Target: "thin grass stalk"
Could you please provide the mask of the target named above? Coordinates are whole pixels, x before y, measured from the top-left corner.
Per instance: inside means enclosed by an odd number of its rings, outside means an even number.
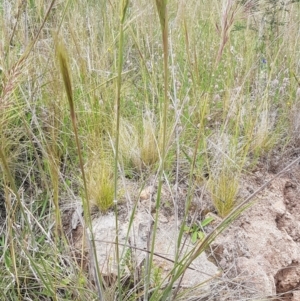
[[[178,250],[179,250],[176,254],[176,256],[174,262],[174,264],[175,268],[178,262],[179,258],[179,257],[185,244],[187,237],[184,241],[184,242],[181,249],[180,247],[182,240],[186,223],[185,222],[187,219],[188,214],[190,206],[192,201],[193,193],[194,189],[193,184],[194,171],[196,166],[196,161],[199,147],[201,139],[202,138],[204,139],[203,131],[204,125],[204,121],[205,115],[203,111],[202,113],[201,120],[196,142],[193,154],[192,163],[190,171],[188,185],[187,200],[185,209],[185,213],[182,224],[180,228],[179,235],[177,242]],[[181,282],[182,279],[184,275],[184,271],[183,270],[182,274],[180,270],[176,271],[176,269],[173,275],[174,275],[175,278],[177,273],[178,274],[178,278],[177,279],[181,276],[182,277],[180,281]],[[179,283],[173,294],[173,298],[175,298],[178,292],[180,287]]]
[[[28,125],[24,117],[25,116],[21,116],[22,122],[28,135],[29,138],[30,136],[30,139],[35,158],[36,158],[37,165],[40,172],[40,176],[42,180],[41,182],[46,186],[43,187],[46,187],[46,191],[50,191],[49,185],[48,184],[48,180],[47,180],[45,175],[43,172],[42,164],[36,148],[35,143],[38,145],[39,149],[43,150],[43,154],[44,152],[43,148],[40,142]],[[37,124],[37,128],[39,128],[38,126]]]
[[[66,54],[61,45],[57,45],[58,58],[65,88],[69,104],[70,110],[70,114],[74,133],[77,150],[77,152],[79,159],[79,163],[83,180],[85,199],[83,197],[83,205],[85,221],[85,228],[87,224],[86,230],[89,230],[88,238],[91,243],[92,254],[93,260],[96,279],[95,278],[98,291],[98,295],[100,300],[104,300],[102,292],[102,281],[97,258],[96,247],[93,233],[91,216],[89,204],[89,198],[86,179],[83,160],[78,135],[76,116],[74,103],[73,99],[73,95],[70,75],[67,62]]]
[[[60,22],[57,28],[56,35],[59,35],[61,27],[62,27],[63,21],[66,15],[67,9],[71,1],[69,0],[67,1],[62,14]]]
[[[232,27],[241,8],[239,6],[235,1],[231,0],[227,0],[227,2],[224,1],[222,11],[221,22],[220,26],[216,23],[216,28],[218,32],[220,35],[220,42],[218,51],[215,63],[215,67],[217,67],[221,60],[225,47],[229,40]],[[246,6],[248,2],[248,0],[244,5]]]
[[[24,218],[25,216],[26,217],[22,203],[13,177],[11,173],[4,153],[3,152],[1,146],[0,149],[0,162],[2,162],[2,169],[5,176],[16,198],[17,202],[17,204],[20,208],[21,213]],[[9,217],[9,233],[11,241],[10,242],[10,250],[13,263],[14,273],[15,278],[17,286],[17,292],[20,300],[21,296],[20,285],[18,277],[18,271],[17,267],[16,260],[14,245],[15,236],[13,234],[12,230],[13,226],[11,222]],[[11,207],[10,196],[8,193],[6,193],[6,198],[7,204],[9,208],[7,208],[11,215],[12,216],[14,215],[16,208],[12,209]],[[25,217],[26,225],[27,223],[27,219]],[[32,233],[29,234],[33,237]],[[7,188],[6,191],[7,192]]]
[[[179,223],[178,218],[178,209],[179,193],[179,189],[178,185],[179,181],[179,171],[180,149],[180,142],[179,138],[180,134],[179,127],[180,113],[181,113],[178,108],[177,94],[176,85],[175,72],[173,54],[172,42],[171,37],[173,35],[170,35],[170,50],[171,60],[172,72],[172,76],[174,95],[174,104],[176,121],[175,128],[176,153],[176,170],[175,179],[176,187],[174,203],[174,211],[176,232],[176,238],[178,235],[178,227]],[[178,252],[178,245],[176,245],[174,251],[175,257]]]
[[[161,196],[163,180],[165,167],[166,153],[166,143],[167,119],[168,97],[168,39],[168,25],[167,4],[167,0],[156,0],[156,5],[159,18],[161,26],[162,35],[163,51],[164,61],[163,59],[164,69],[164,88],[163,111],[163,133],[162,150],[160,168],[159,172],[158,187],[156,202],[156,213],[153,228],[152,234],[152,238],[149,262],[148,271],[146,271],[144,301],[148,301],[149,293],[149,288],[151,276],[152,265],[154,253],[155,241],[158,224],[158,218],[160,207]]]
[[[24,29],[25,33],[24,34],[25,46],[29,45],[28,44],[29,39],[28,38],[28,28],[29,30],[28,21],[28,14],[27,3],[28,2],[24,1],[25,2],[24,7],[25,5],[24,12]]]
[[[57,152],[53,149],[49,149],[48,162],[49,169],[53,193],[52,191],[55,216],[55,235],[54,239],[57,244],[60,238],[60,237],[64,237],[63,233],[60,208],[59,207],[59,170],[58,165],[57,154],[54,153]],[[55,137],[53,137],[53,141],[56,141]]]
[[[14,209],[11,207],[10,192],[8,192],[8,188],[5,189],[5,197],[7,209],[11,216],[15,216],[17,206],[19,206],[21,214],[24,218],[25,222],[28,227],[30,233],[29,234],[32,238],[34,236],[28,223],[21,199],[16,185],[13,177],[10,171],[5,155],[0,146],[0,161],[2,164],[2,169],[4,174],[4,178],[5,182],[9,183],[12,191],[16,198],[17,202]],[[20,283],[18,277],[18,270],[17,266],[15,249],[14,245],[14,241],[16,237],[13,232],[13,225],[14,221],[12,222],[10,217],[8,219],[8,228],[10,239],[10,252],[12,260],[15,282],[16,280],[18,299],[22,300],[21,296]]]
[[[187,200],[183,222],[180,228],[179,233],[177,240],[177,248],[176,246],[177,251],[175,255],[173,266],[174,266],[173,270],[170,273],[171,278],[170,283],[164,290],[162,296],[159,296],[159,292],[158,288],[151,297],[150,301],[163,300],[168,300],[172,292],[173,286],[176,280],[180,278],[184,274],[185,270],[182,269],[182,264],[185,259],[189,258],[193,251],[190,251],[183,259],[179,261],[179,258],[185,243],[184,242],[182,248],[180,248],[184,232],[185,221],[187,217],[192,198],[193,186],[193,180],[194,172],[196,165],[196,161],[198,150],[202,135],[202,127],[200,126],[198,133],[197,139],[195,144],[189,177],[188,185]],[[173,298],[175,298],[178,291],[176,289]]]
[[[9,39],[9,43],[7,43],[6,47],[6,51],[4,52],[8,53],[9,50],[11,45],[12,45],[13,39],[15,35],[18,23],[19,23],[20,17],[25,10],[26,8],[27,3],[24,1],[20,1],[19,5],[18,6],[16,18],[15,25],[14,23],[13,29],[11,35]]]
[[[57,300],[56,294],[56,290],[54,287],[53,283],[53,279],[51,275],[47,272],[47,269],[43,261],[41,261],[41,263],[43,266],[44,270],[42,271],[41,270],[36,263],[36,262],[35,258],[32,257],[28,251],[29,250],[24,249],[23,251],[35,272],[36,275],[35,276],[39,275],[39,279],[43,284],[49,293],[50,291],[51,293],[51,297],[53,297],[55,301],[56,300]],[[45,276],[43,273],[43,271],[47,274]]]
[[[2,168],[4,182],[5,186],[4,188],[5,194],[5,203],[8,215],[8,230],[10,254],[11,255],[17,292],[19,300],[21,300],[21,296],[20,285],[18,275],[18,270],[16,258],[15,245],[14,241],[18,238],[18,234],[14,233],[15,223],[15,214],[19,206],[21,215],[24,219],[24,224],[26,225],[26,229],[29,229],[29,235],[33,237],[32,229],[30,226],[26,215],[24,209],[15,181],[10,170],[8,162],[4,151],[0,145],[0,171]],[[11,68],[11,78],[3,85],[0,98],[0,104],[9,103],[10,94],[14,91],[16,77],[20,76],[24,61],[25,60],[21,59]],[[13,194],[17,201],[13,209],[11,201],[11,195]]]
[[[11,193],[9,192],[7,187],[5,187],[5,197],[6,209],[9,214],[7,221],[8,234],[9,238],[9,245],[11,261],[12,261],[13,271],[14,279],[16,283],[17,288],[17,292],[19,300],[21,299],[20,285],[18,277],[18,270],[16,260],[15,246],[15,242],[14,242],[16,238],[13,231],[14,227],[13,225],[14,223],[12,220],[14,213],[13,215],[13,210],[11,206]]]
[[[52,0],[49,6],[42,23],[39,28],[37,32],[37,33],[32,41],[29,45],[25,52],[24,53],[20,60],[20,62],[28,58],[28,57],[30,53],[34,47],[35,43],[36,43],[41,32],[45,25],[46,21],[47,20],[54,5],[56,1],[57,0]]]
[[[122,0],[120,8],[120,16],[119,39],[118,59],[117,74],[117,81],[116,102],[115,113],[116,123],[115,146],[114,169],[114,211],[115,215],[116,247],[116,255],[118,278],[117,276],[118,288],[118,299],[121,301],[121,268],[120,264],[119,243],[119,236],[118,231],[119,227],[118,222],[118,212],[117,207],[118,203],[117,199],[118,187],[118,171],[119,151],[120,129],[120,117],[121,95],[122,78],[123,60],[124,33],[124,25],[126,14],[127,8],[130,0]]]
[[[55,240],[57,244],[60,237],[67,243],[66,238],[63,234],[61,215],[59,205],[59,189],[58,185],[59,179],[59,172],[56,159],[55,161],[54,154],[48,155],[51,151],[49,148],[48,153],[43,149],[43,147],[40,142],[29,127],[24,117],[25,116],[21,116],[22,121],[24,126],[27,133],[30,138],[37,163],[39,169],[42,182],[45,186],[47,191],[50,191],[50,189],[43,170],[41,162],[34,143],[38,144],[39,148],[43,153],[45,157],[49,157],[50,164],[48,164],[51,177],[53,184],[54,189],[53,190],[53,195],[54,207],[56,219],[55,232],[56,233]],[[35,125],[39,128],[38,124]]]

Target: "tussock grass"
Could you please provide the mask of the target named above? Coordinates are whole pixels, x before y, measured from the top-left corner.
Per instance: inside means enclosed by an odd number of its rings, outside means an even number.
[[[106,213],[109,209],[113,207],[114,194],[113,179],[113,168],[112,164],[107,164],[101,157],[97,156],[97,160],[95,157],[92,157],[91,162],[87,167],[87,187],[89,194],[90,199],[90,203],[98,208],[102,213]]]
[[[210,190],[213,203],[219,215],[223,217],[227,216],[232,210],[236,204],[236,197],[238,193],[239,184],[238,181],[238,175],[231,171],[226,169],[224,166],[218,175],[211,176],[208,186],[209,191]]]
[[[162,137],[162,128],[161,123],[157,121],[154,115],[148,110],[142,115],[142,119],[140,123],[133,123],[128,120],[124,119],[121,120],[120,131],[120,151],[127,176],[131,177],[134,175],[140,175],[145,172],[147,173],[156,169],[159,165],[161,158],[161,153],[163,144]],[[167,129],[167,147],[170,148],[173,142],[172,127]]]
[[[106,294],[113,300],[181,300],[184,293],[176,282],[192,262],[245,208],[238,201],[240,176],[253,169],[262,156],[266,157],[270,152],[299,146],[300,57],[299,2],[270,0],[250,1],[165,1],[71,1],[14,1],[3,0],[0,4],[0,200],[0,290],[7,300],[102,300]],[[126,193],[118,185],[126,177],[142,186],[139,181],[149,177],[157,179],[153,234],[149,243],[149,255],[143,267],[142,278],[126,291],[121,289],[122,273],[120,263],[116,282],[108,293],[97,265],[97,256],[92,237],[91,207],[96,204],[102,215],[113,208],[117,230],[119,226],[119,197]],[[173,269],[167,280],[162,278],[153,260],[158,220],[161,207],[163,185],[179,187],[184,178],[188,187],[183,221],[178,218],[178,191],[175,191],[174,202],[175,219],[178,226],[178,241]],[[207,190],[216,211],[224,218],[223,223],[189,254],[181,255],[178,249],[184,237],[184,226],[195,188]],[[66,234],[66,212],[61,209],[74,207],[73,200],[82,198],[83,216],[81,222],[84,229],[82,249],[78,252]],[[125,262],[117,237],[115,243],[118,262]],[[130,200],[126,208],[134,208],[129,218],[131,226],[137,205]],[[66,47],[58,51],[58,43]],[[92,266],[87,270],[85,262]]]

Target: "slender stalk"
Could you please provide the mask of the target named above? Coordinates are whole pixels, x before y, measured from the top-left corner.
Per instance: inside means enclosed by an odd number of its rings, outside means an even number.
[[[70,74],[69,71],[66,56],[61,45],[58,45],[57,48],[59,61],[62,75],[69,104],[70,109],[70,113],[77,149],[78,158],[83,181],[85,197],[85,201],[83,200],[83,204],[85,221],[85,225],[87,225],[89,232],[88,238],[91,243],[92,255],[93,259],[96,278],[96,282],[98,290],[99,299],[103,300],[101,276],[97,259],[96,248],[95,243],[92,226],[91,216],[89,202],[89,198],[85,173],[84,166],[78,134],[76,116],[72,90]]]
[[[56,1],[57,0],[52,0],[49,6],[42,23],[39,28],[37,32],[37,33],[32,41],[28,46],[28,47],[21,58],[20,61],[27,59],[30,53],[34,47],[34,46],[38,39],[42,31],[53,7]],[[12,40],[13,36],[13,34],[11,37]]]
[[[11,189],[15,196],[17,203],[13,209],[11,205],[10,193],[5,188],[5,197],[7,209],[11,216],[8,219],[8,230],[11,241],[10,242],[10,251],[11,255],[15,281],[16,281],[17,291],[19,300],[21,300],[21,295],[20,284],[18,275],[18,271],[16,259],[15,246],[14,247],[15,236],[13,230],[15,222],[11,220],[15,215],[16,207],[18,206],[20,207],[20,211],[26,222],[26,226],[28,224],[28,220],[25,218],[26,216],[20,196],[14,179],[9,168],[8,161],[7,163],[6,157],[1,147],[0,148],[0,163],[2,163],[2,167],[0,164],[0,168],[3,170],[5,182],[9,183]],[[33,238],[31,231],[29,226],[28,228]]]
[[[15,249],[18,249],[15,245],[15,238],[14,240],[15,234],[13,230],[15,221],[14,223],[13,219],[12,221],[14,214],[10,214],[7,219],[8,236],[10,241],[9,244],[10,253],[12,269],[15,283],[16,283],[16,286],[19,300],[21,299],[20,282],[19,283],[18,269],[16,259],[16,254]],[[9,189],[5,188],[5,196],[6,210],[9,212],[13,212],[14,209],[12,208],[11,199],[11,193],[7,190]]]
[[[125,20],[126,12],[129,2],[129,0],[121,0],[120,15],[119,40],[118,58],[117,75],[116,105],[115,110],[116,125],[115,144],[114,172],[114,204],[115,220],[116,242],[116,256],[118,276],[117,278],[118,284],[118,299],[121,301],[121,269],[120,265],[119,242],[119,238],[118,231],[119,227],[118,222],[118,212],[117,208],[118,200],[117,202],[118,184],[118,164],[120,132],[120,117],[121,95],[122,78],[123,60],[123,55],[124,33],[124,24]]]
[[[163,180],[165,168],[166,150],[166,140],[167,120],[168,98],[168,41],[168,29],[167,6],[167,0],[156,0],[156,5],[159,16],[161,26],[163,47],[164,65],[164,92],[163,115],[163,135],[162,150],[160,168],[159,172],[158,187],[156,202],[156,213],[153,227],[152,236],[152,242],[151,246],[149,264],[147,274],[147,278],[145,282],[145,289],[144,300],[147,301],[148,299],[149,287],[151,275],[152,265],[154,253],[155,241],[158,224],[158,218],[160,207],[161,196]]]

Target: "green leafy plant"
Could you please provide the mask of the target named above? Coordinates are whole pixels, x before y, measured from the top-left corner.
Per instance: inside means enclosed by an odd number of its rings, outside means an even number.
[[[215,219],[212,217],[207,217],[198,224],[194,223],[193,225],[189,226],[185,225],[184,227],[184,231],[189,234],[191,235],[191,241],[194,245],[197,241],[202,241],[205,237],[205,233],[203,232],[203,228],[211,223]]]

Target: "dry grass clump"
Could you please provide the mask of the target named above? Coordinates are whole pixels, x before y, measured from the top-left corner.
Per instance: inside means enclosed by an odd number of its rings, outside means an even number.
[[[139,144],[139,135],[138,130],[135,125],[131,124],[126,120],[122,118],[120,128],[120,152],[125,169],[130,173],[135,172],[141,172],[143,167],[143,163],[141,159],[141,156]]]
[[[232,136],[227,133],[217,133],[209,139],[208,146],[208,155],[206,163],[208,175],[207,183],[207,187],[211,195],[212,201],[219,215],[224,217],[231,212],[236,204],[236,198],[239,187],[239,175],[245,164],[245,153],[247,150],[243,141],[236,141],[236,137]]]
[[[158,126],[150,112],[148,112],[143,118],[143,124],[142,131],[140,139],[141,151],[141,159],[145,166],[153,166],[159,162],[162,144],[161,134],[159,131]]]
[[[239,175],[237,174],[229,168],[224,166],[219,173],[211,175],[208,184],[208,188],[211,194],[212,201],[219,215],[223,217],[227,216],[233,209],[236,204],[236,198],[238,193],[239,185]]]
[[[114,197],[113,171],[113,167],[112,160],[110,162],[109,160],[105,161],[105,158],[101,158],[98,153],[90,157],[86,168],[87,184],[88,194],[90,198],[90,204],[96,206],[102,213],[106,213],[113,205]]]
[[[132,173],[136,173],[140,174],[144,171],[149,171],[158,166],[161,158],[162,146],[162,132],[161,127],[157,122],[152,112],[148,110],[143,114],[141,122],[137,121],[130,122],[125,119],[121,119],[120,132],[120,153],[121,153],[125,171]],[[168,148],[172,142],[171,134],[172,128],[167,130]]]

